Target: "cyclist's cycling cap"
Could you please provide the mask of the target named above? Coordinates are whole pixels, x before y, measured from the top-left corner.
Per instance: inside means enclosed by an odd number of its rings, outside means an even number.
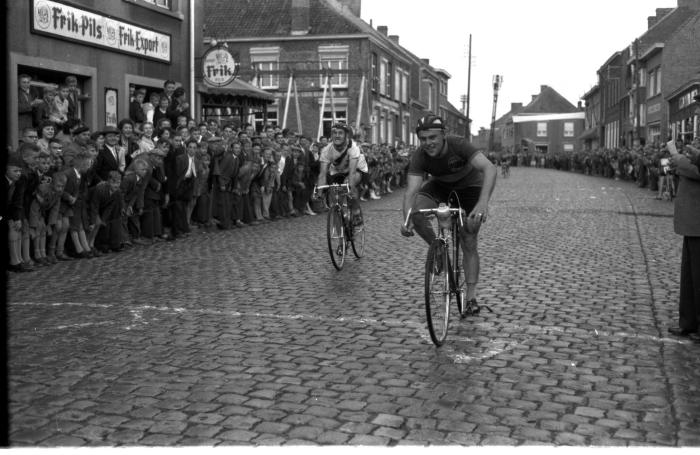
[[[442,118],[438,116],[430,114],[419,119],[418,124],[416,128],[416,133],[424,130],[437,129],[444,130],[445,128],[444,122]]]
[[[332,129],[341,129],[345,131],[350,137],[354,134],[352,128],[344,122],[338,122],[334,124],[333,124],[331,128]]]

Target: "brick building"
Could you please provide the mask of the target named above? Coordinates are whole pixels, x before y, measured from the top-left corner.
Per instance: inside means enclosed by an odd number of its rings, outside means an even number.
[[[579,137],[583,149],[590,151],[600,148],[600,132],[602,127],[601,114],[601,93],[599,85],[596,85],[582,96],[584,103],[585,114],[584,131]]]
[[[81,119],[94,130],[128,116],[130,87],[137,86],[160,92],[166,79],[175,80],[185,88],[189,97],[193,93],[194,81],[190,72],[194,59],[193,50],[201,36],[193,30],[201,30],[203,16],[200,2],[180,0],[130,0],[99,2],[99,9],[94,8],[97,2],[89,0],[33,0],[7,2],[5,9],[7,17],[7,42],[8,84],[15,89],[9,91],[6,117],[10,144],[17,144],[19,126],[18,109],[18,76],[24,74],[32,76],[32,83],[39,93],[45,87],[64,83],[68,75],[76,76],[80,93],[78,110]]]
[[[429,111],[443,115],[453,132],[466,131],[466,118],[447,101],[449,75],[447,71],[431,67],[428,60],[419,58],[400,45],[398,36],[389,34],[388,27],[380,26],[375,29],[360,18],[361,0],[260,0],[253,2],[242,0],[206,0],[205,5],[205,26],[204,46],[224,42],[240,62],[239,78],[269,92],[275,99],[264,112],[258,112],[249,119],[260,129],[265,121],[284,126],[312,137],[328,135],[333,119],[348,121],[364,139],[379,143],[415,143],[414,126],[418,118]]]
[[[503,122],[500,136],[504,152],[515,153],[524,151],[544,153],[569,152],[579,151],[580,147],[579,136],[584,132],[585,114],[580,106],[575,106],[552,88],[546,85],[541,85],[539,94],[533,95],[530,103],[523,107],[521,103],[512,103],[510,112],[498,120]]]
[[[664,142],[671,137],[688,141],[700,133],[698,106],[693,99],[700,91],[700,0],[678,0],[677,8],[659,8],[648,19],[647,30],[626,48],[615,52],[598,70],[598,85],[600,105],[598,115],[601,124],[599,142],[605,149],[638,144]]]

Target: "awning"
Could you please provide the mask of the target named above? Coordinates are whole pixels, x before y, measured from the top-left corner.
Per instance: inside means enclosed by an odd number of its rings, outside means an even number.
[[[598,138],[599,136],[599,130],[596,126],[591,128],[587,129],[578,137],[582,140]]]
[[[197,92],[210,95],[227,95],[235,97],[245,97],[270,103],[274,102],[275,96],[251,84],[240,79],[234,79],[232,82],[225,86],[221,87],[212,86],[205,83],[197,83]]]

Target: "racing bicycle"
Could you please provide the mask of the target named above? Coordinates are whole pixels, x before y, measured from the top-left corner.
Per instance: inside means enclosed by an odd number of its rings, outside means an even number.
[[[314,195],[319,190],[328,189],[328,202],[329,208],[327,222],[327,237],[328,247],[332,263],[337,270],[342,270],[350,246],[356,258],[360,258],[364,255],[365,239],[365,226],[364,221],[355,225],[348,201],[350,190],[349,183],[318,186],[314,188]],[[363,220],[360,208],[360,219]]]
[[[425,305],[427,324],[432,342],[437,346],[441,346],[445,341],[447,334],[451,309],[455,309],[461,318],[479,313],[480,305],[472,306],[466,300],[466,285],[463,281],[462,272],[460,236],[460,230],[465,229],[466,213],[461,207],[455,193],[450,196],[451,206],[441,202],[437,208],[421,209],[417,211],[431,218],[436,218],[438,229],[437,236],[430,245],[425,264]],[[412,214],[410,209],[404,225],[408,226]],[[452,305],[453,300],[456,305]]]

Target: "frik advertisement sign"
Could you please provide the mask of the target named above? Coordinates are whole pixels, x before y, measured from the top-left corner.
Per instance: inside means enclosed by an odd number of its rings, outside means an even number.
[[[31,28],[33,33],[43,34],[73,42],[78,42],[111,50],[167,63],[171,63],[171,39],[170,35],[105,15],[97,12],[50,0],[32,0],[31,17]]]
[[[239,65],[229,50],[223,45],[209,48],[202,58],[202,72],[205,82],[213,86],[219,87],[227,85],[233,81],[238,74]]]

